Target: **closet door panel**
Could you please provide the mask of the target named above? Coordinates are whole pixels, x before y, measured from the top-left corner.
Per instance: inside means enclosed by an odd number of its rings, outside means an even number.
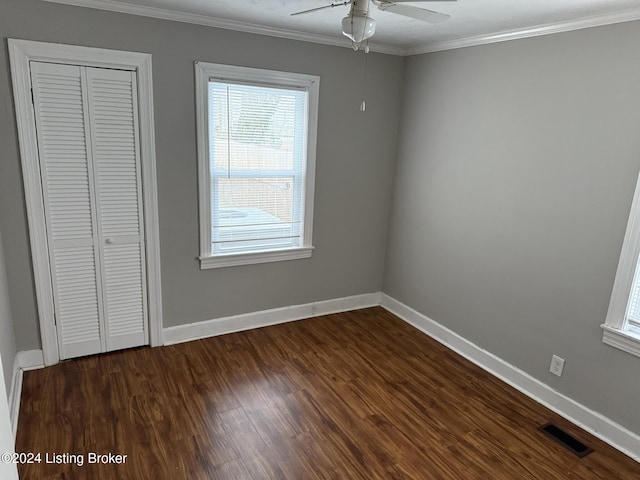
[[[144,320],[146,315],[144,297],[144,280],[140,266],[142,261],[142,257],[139,244],[114,244],[106,247],[104,251],[105,263],[106,303],[108,310],[109,349],[113,350],[146,344],[146,332]]]
[[[92,170],[88,160],[91,154],[86,139],[86,109],[83,92],[82,71],[81,67],[32,62],[31,67],[32,84],[45,213],[47,225],[54,303],[60,355],[62,359],[101,352],[103,348],[101,322],[100,287],[98,276],[95,213],[92,203]]]
[[[87,68],[86,72],[89,109],[91,118],[91,138],[97,199],[96,203],[99,235],[101,240],[102,281],[104,286],[105,325],[107,350],[114,350],[148,343],[143,225],[142,193],[140,178],[140,158],[138,140],[136,81],[135,72]]]
[[[61,358],[70,358],[98,353],[102,351],[99,308],[96,283],[95,258],[93,245],[72,247],[57,247],[54,252],[54,261],[56,273],[57,299],[57,305],[56,314],[58,322],[58,328],[59,346],[61,350]]]

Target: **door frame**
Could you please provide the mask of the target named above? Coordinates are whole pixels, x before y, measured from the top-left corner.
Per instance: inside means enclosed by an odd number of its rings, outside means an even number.
[[[149,339],[150,346],[163,346],[160,257],[153,102],[151,54],[23,40],[9,39],[8,43],[25,195],[36,297],[44,361],[45,366],[60,362],[55,321],[53,296],[40,170],[30,78],[30,62],[35,61],[135,71],[137,75],[140,144],[144,218]]]

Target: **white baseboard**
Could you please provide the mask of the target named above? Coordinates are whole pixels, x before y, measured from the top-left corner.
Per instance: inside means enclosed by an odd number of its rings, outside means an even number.
[[[237,315],[173,327],[164,328],[164,344],[168,345],[257,328],[304,319],[316,316],[331,314],[380,305],[381,293],[375,293],[365,294],[322,301]]]
[[[30,350],[28,351],[21,351],[17,352],[13,363],[13,372],[9,398],[9,409],[14,440],[16,436],[19,413],[22,388],[23,372],[44,367],[44,360],[42,350]]]
[[[382,294],[381,306],[408,323],[464,357],[496,377],[507,383],[534,400],[543,405],[634,459],[640,463],[640,436],[630,431],[601,414],[590,409],[553,389],[525,372],[488,352],[449,329],[386,294]]]

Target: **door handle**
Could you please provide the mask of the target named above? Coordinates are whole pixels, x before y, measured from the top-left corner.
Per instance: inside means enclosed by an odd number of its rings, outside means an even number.
[[[114,242],[115,241],[111,238],[106,238],[105,241],[106,244],[113,244]]]

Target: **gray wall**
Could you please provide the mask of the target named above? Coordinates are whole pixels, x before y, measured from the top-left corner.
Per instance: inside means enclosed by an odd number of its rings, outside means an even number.
[[[370,53],[368,60],[367,113],[359,113],[363,56],[347,49],[261,36],[29,0],[2,0],[0,31],[5,43],[0,55],[0,97],[4,101],[0,125],[2,151],[0,183],[0,225],[4,229],[8,276],[18,349],[39,348],[39,339],[17,139],[12,101],[6,38],[18,38],[152,53],[153,66],[164,320],[165,327],[247,312],[377,291],[381,290],[400,105],[404,58]],[[314,254],[311,259],[201,271],[199,265],[196,144],[194,101],[194,60],[240,65],[321,75],[314,224]]]
[[[0,356],[3,368],[4,382],[6,389],[7,396],[9,395],[12,382],[12,372],[16,351],[16,346],[10,304],[7,279],[5,271],[5,259],[2,242],[2,233],[0,230]]]
[[[640,359],[603,344],[600,325],[604,322],[640,163],[640,23],[636,22],[413,57],[407,61],[398,157],[384,291],[575,400],[640,433],[638,366]],[[552,352],[566,359],[565,372],[561,380],[548,372]]]

